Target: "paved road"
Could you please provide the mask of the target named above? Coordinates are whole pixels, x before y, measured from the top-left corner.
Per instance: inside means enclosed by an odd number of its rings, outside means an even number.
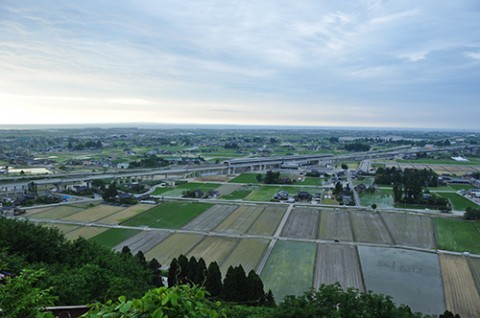
[[[351,190],[352,190],[353,195],[356,208],[357,207],[362,207],[359,196],[357,192],[353,183],[350,170],[346,170],[345,174],[346,174],[347,181]]]

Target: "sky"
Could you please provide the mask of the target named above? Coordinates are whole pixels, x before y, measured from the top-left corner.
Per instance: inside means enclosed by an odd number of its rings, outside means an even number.
[[[157,123],[381,127],[478,129],[480,121],[480,0],[419,0],[257,1],[83,0],[0,0],[0,124]]]

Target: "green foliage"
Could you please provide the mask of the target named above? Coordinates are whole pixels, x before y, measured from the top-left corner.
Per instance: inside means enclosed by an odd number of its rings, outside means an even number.
[[[23,270],[20,275],[13,277],[7,277],[5,281],[0,286],[0,317],[5,318],[15,318],[19,317],[26,318],[34,317],[41,318],[53,317],[52,313],[43,313],[39,310],[44,307],[53,305],[55,297],[50,295],[52,288],[43,289],[43,288],[36,287],[37,282],[41,277],[45,276],[46,272],[42,270]]]
[[[464,214],[464,218],[468,220],[480,220],[480,208],[478,209],[472,208],[467,206],[466,211]]]
[[[168,161],[162,158],[155,155],[150,155],[143,158],[138,161],[134,161],[129,163],[129,167],[132,168],[155,168],[164,167],[168,165],[169,165]]]
[[[209,292],[212,297],[217,297],[221,295],[223,289],[222,278],[220,270],[217,263],[216,262],[212,262],[208,267],[206,280],[205,285],[206,290]]]
[[[116,200],[116,196],[118,195],[118,191],[116,186],[116,182],[114,182],[109,185],[109,186],[104,192],[102,196],[103,200],[107,201],[108,202],[112,202]]]
[[[114,318],[127,317],[131,318],[150,317],[154,318],[181,317],[186,317],[199,318],[203,317],[207,318],[226,317],[220,308],[221,304],[219,302],[213,303],[205,299],[206,293],[199,287],[192,287],[185,285],[182,285],[169,288],[162,287],[148,291],[142,298],[128,300],[123,296],[119,297],[117,302],[113,303],[109,302],[105,305],[98,304],[93,306],[88,313],[82,316],[86,318],[98,318],[103,317]]]
[[[356,142],[357,143],[347,144],[345,145],[345,149],[348,151],[361,152],[365,152],[370,150],[370,145]]]

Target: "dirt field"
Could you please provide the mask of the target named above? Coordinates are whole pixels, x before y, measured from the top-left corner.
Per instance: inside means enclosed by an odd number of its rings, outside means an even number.
[[[466,258],[459,256],[441,254],[439,257],[441,266],[445,292],[446,305],[447,309],[463,317],[476,317],[480,316],[480,297],[476,288],[475,283]]]
[[[65,234],[65,237],[70,240],[74,240],[80,237],[87,239],[91,238],[108,230],[108,228],[95,227],[91,227],[83,226],[85,227],[80,227]]]
[[[77,225],[64,224],[56,223],[58,224],[50,223],[45,223],[47,224],[42,224],[42,226],[52,228],[56,228],[61,232],[64,234],[79,228],[79,226]]]
[[[353,287],[363,291],[365,291],[362,280],[362,274],[356,248],[356,246],[323,244],[318,244],[316,265],[314,279],[313,288],[319,288],[323,284],[331,284],[337,282],[339,282],[343,288]]]
[[[444,298],[439,262],[437,254],[394,248],[389,248],[362,246],[358,246],[358,250],[360,258],[366,289],[374,292],[392,296],[393,300],[397,305],[404,304],[409,305],[414,312],[419,311],[425,314],[433,314],[437,315],[445,311]]]
[[[24,215],[25,216],[34,217],[34,218],[38,217],[36,215],[47,211],[53,209],[53,207],[43,207],[45,208],[40,208],[28,209]]]
[[[134,255],[141,251],[145,254],[147,252],[169,236],[169,232],[147,231],[143,231],[139,233],[115,246],[113,249],[117,251],[121,251],[124,246],[128,246],[130,249],[132,254]]]
[[[148,259],[156,258],[162,265],[169,265],[173,258],[178,258],[178,256],[182,254],[186,255],[190,250],[194,246],[200,242],[205,236],[195,234],[191,234],[175,233],[170,236],[148,251],[144,256]]]
[[[388,244],[392,243],[390,236],[387,229],[383,223],[381,218],[379,214],[370,212],[354,212],[350,214],[354,236],[355,240],[359,242],[376,243],[381,243]]]
[[[480,293],[480,259],[478,258],[469,258],[469,263],[470,269],[474,278],[476,285],[478,293]]]
[[[84,210],[83,208],[75,207],[64,205],[63,206],[59,206],[51,208],[43,212],[35,214],[33,217],[37,218],[50,219],[57,219],[64,218]]]
[[[138,204],[127,208],[119,212],[106,217],[98,221],[99,223],[114,224],[119,224],[145,211],[154,207],[154,205],[146,204]]]
[[[390,232],[393,237],[395,243],[399,245],[422,247],[423,248],[435,248],[435,243],[434,239],[432,222],[430,217],[418,215],[399,213],[382,213],[381,215]]]
[[[268,240],[246,239],[242,239],[239,243],[230,254],[223,263],[221,267],[221,272],[225,275],[227,271],[229,266],[237,266],[241,264],[245,271],[247,275],[250,270],[256,270],[259,264],[267,246],[270,242]]]
[[[82,211],[69,216],[64,218],[66,220],[89,222],[97,221],[122,210],[126,208],[119,206],[104,205],[102,204]]]
[[[211,237],[207,237],[194,247],[188,254],[188,258],[194,256],[198,259],[203,258],[207,265],[211,263],[211,262],[216,261],[220,267],[221,266],[230,253],[235,247],[239,241],[238,239],[229,238]]]
[[[238,206],[232,205],[215,205],[210,208],[199,216],[194,219],[184,227],[184,229],[193,230],[201,230],[210,231],[216,227],[235,210],[239,207]]]
[[[295,208],[291,213],[284,227],[282,232],[282,236],[296,238],[308,238],[312,239],[316,238],[317,234],[317,230],[319,221],[319,211],[311,209],[301,208]]]
[[[338,211],[322,211],[321,213],[319,229],[318,236],[319,239],[331,240],[348,241],[353,241],[353,236],[349,214],[348,212]]]
[[[259,216],[263,209],[263,207],[257,206],[242,206],[237,209],[218,226],[215,230],[220,232],[231,233],[239,233],[243,234],[249,229]]]
[[[248,231],[248,234],[269,236],[273,235],[282,219],[287,209],[280,207],[266,207],[261,214]]]

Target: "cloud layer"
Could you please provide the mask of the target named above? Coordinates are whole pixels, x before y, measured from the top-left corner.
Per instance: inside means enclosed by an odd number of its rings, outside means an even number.
[[[460,128],[478,128],[480,93],[480,5],[477,0],[454,1],[393,1],[373,0],[328,2],[312,1],[155,1],[151,0],[121,1],[28,1],[5,0],[0,5],[0,109],[9,116],[1,117],[0,124],[33,123],[161,122],[242,124]]]

